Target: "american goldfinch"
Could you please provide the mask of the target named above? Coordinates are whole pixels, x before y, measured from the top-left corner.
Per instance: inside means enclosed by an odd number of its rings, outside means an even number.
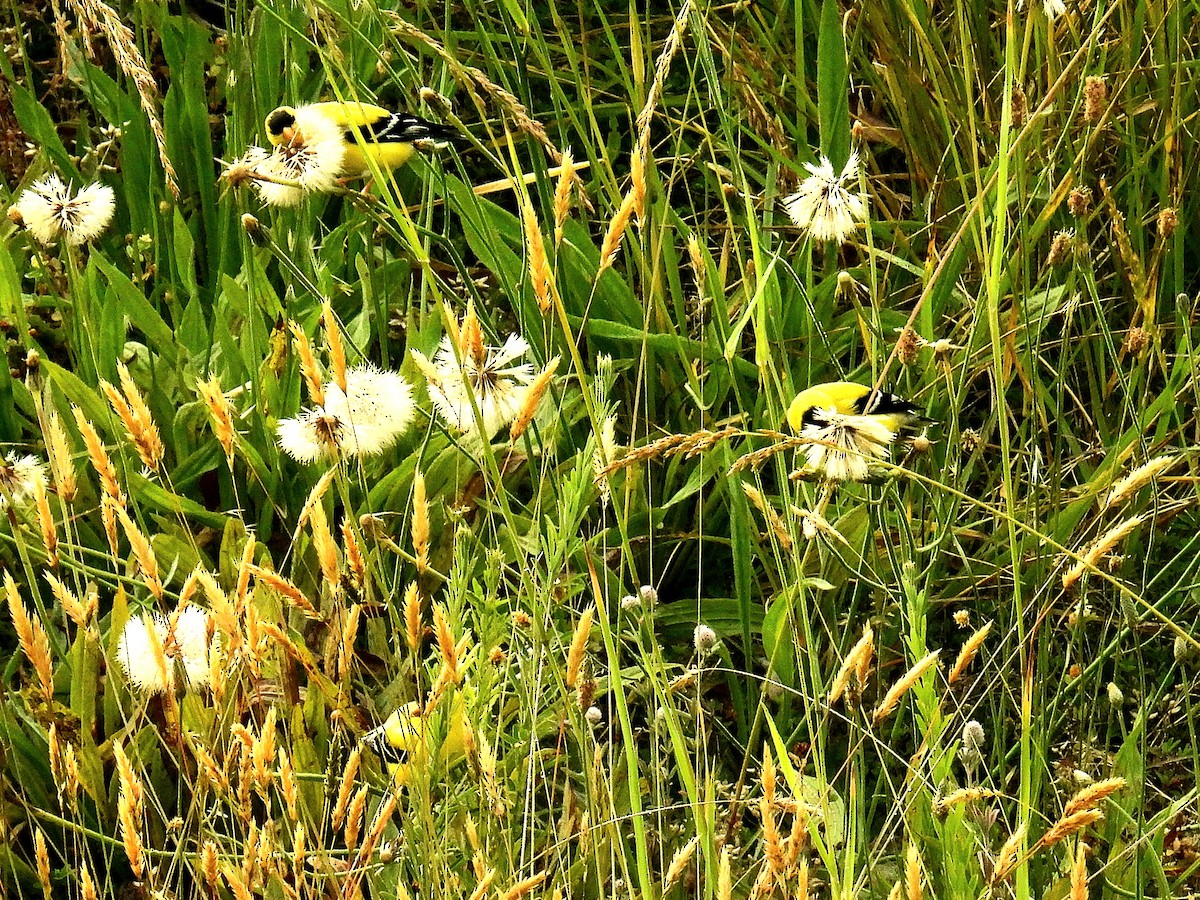
[[[380,170],[391,171],[405,164],[414,153],[414,142],[450,140],[455,137],[455,131],[407,113],[394,112],[378,106],[355,102],[320,102],[296,107],[282,106],[275,109],[266,117],[265,126],[270,142],[277,147],[323,140],[331,131],[340,135],[343,153],[340,174],[344,177],[370,176],[371,172],[370,159],[374,159]]]
[[[822,420],[821,410],[829,411],[845,416],[859,416],[872,418],[894,433],[920,424],[923,420],[920,408],[892,393],[880,391],[871,396],[873,388],[854,382],[839,381],[812,386],[798,393],[789,406],[786,417],[791,428],[799,434],[806,425],[820,424]]]
[[[805,446],[808,468],[832,482],[869,480],[879,468],[875,461],[887,458],[891,447],[902,433],[913,431],[924,419],[918,407],[898,396],[887,392],[872,393],[871,387],[852,382],[831,382],[807,388],[795,397],[787,412],[787,420],[792,429],[809,442]]]
[[[462,696],[456,693],[450,704],[448,722],[437,722],[438,708],[428,709],[418,702],[412,702],[393,712],[383,724],[365,735],[363,741],[386,763],[395,785],[408,785],[415,771],[429,766],[431,750],[436,752],[435,760],[437,765],[451,766],[465,757],[467,737]],[[435,748],[430,745],[440,739],[440,743]]]

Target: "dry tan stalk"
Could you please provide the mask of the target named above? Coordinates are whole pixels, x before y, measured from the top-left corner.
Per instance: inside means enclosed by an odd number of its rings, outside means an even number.
[[[722,849],[718,864],[717,889],[717,900],[732,900],[731,849],[727,843]]]
[[[271,705],[265,718],[259,734],[254,740],[251,750],[255,780],[258,785],[264,787],[270,783],[272,772],[269,767],[275,760],[276,756],[275,743],[276,733],[277,709],[276,705]]]
[[[347,850],[354,850],[358,844],[358,838],[364,821],[366,804],[369,794],[369,789],[367,785],[363,785],[355,794],[349,805],[343,833],[345,843]]]
[[[52,778],[56,784],[60,784],[62,779],[62,761],[61,748],[59,743],[56,724],[51,722],[47,733],[48,749],[48,757]]]
[[[494,750],[485,733],[481,731],[476,737],[481,780],[491,813],[497,818],[502,818],[508,813],[508,802],[506,797],[497,777],[497,761]]]
[[[873,719],[873,724],[877,724],[889,716],[895,709],[901,699],[931,667],[935,666],[940,655],[940,650],[936,650],[929,653],[915,664],[887,693],[874,714]]]
[[[342,523],[341,529],[343,540],[343,554],[349,569],[353,586],[360,591],[365,588],[367,575],[366,570],[366,562],[353,526],[353,520],[349,517],[344,517]]]
[[[253,900],[253,896],[237,870],[231,867],[227,867],[224,873],[227,882],[234,896],[235,900]]]
[[[518,882],[511,887],[501,895],[502,900],[519,900],[533,890],[538,887],[546,880],[549,875],[548,871],[543,871]]]
[[[318,366],[308,337],[299,324],[293,321],[288,321],[288,328],[292,335],[301,369],[311,401],[317,406],[324,406],[325,398],[323,384]]]
[[[50,413],[47,418],[48,426],[46,438],[46,449],[57,493],[62,500],[69,503],[75,498],[77,491],[77,479],[70,442],[60,417],[56,411]]]
[[[22,601],[17,586],[7,569],[4,573],[4,586],[10,609],[10,615],[21,649],[34,668],[44,697],[48,700],[53,696],[53,678],[50,646],[47,633],[39,617],[32,617]]]
[[[151,592],[157,599],[162,600],[166,591],[158,576],[157,561],[150,542],[133,521],[124,508],[119,506],[115,510],[128,539],[144,581]]]
[[[1039,847],[1046,847],[1051,846],[1104,818],[1103,814],[1100,810],[1088,808],[1061,817],[1039,840]]]
[[[146,402],[124,363],[118,362],[117,366],[121,386],[126,402],[125,406],[131,421],[124,423],[144,464],[149,468],[156,471],[160,469],[164,453],[164,447],[157,427]]]
[[[355,652],[354,648],[361,619],[362,605],[355,602],[351,607],[349,614],[345,617],[341,636],[338,660],[338,671],[339,679],[346,679],[349,675]]]
[[[644,216],[645,208],[645,200],[647,192],[645,170],[648,153],[648,143],[640,139],[630,156],[630,192],[634,198],[634,211],[640,225]]]
[[[580,617],[574,631],[568,653],[565,680],[567,688],[573,690],[578,686],[580,672],[585,656],[595,609],[590,607]]]
[[[1136,515],[1125,520],[1110,529],[1080,554],[1082,558],[1062,575],[1062,584],[1064,589],[1070,589],[1087,570],[1096,568],[1097,561],[1111,550],[1144,522],[1146,516]]]
[[[921,881],[921,869],[919,855],[915,845],[910,844],[906,855],[905,878],[907,900],[922,900],[923,896]]]
[[[1027,827],[1027,823],[1021,823],[1002,846],[996,858],[991,879],[991,884],[996,884],[1006,879],[1016,867],[1020,850],[1025,838]]]
[[[453,638],[453,633],[443,608],[440,604],[433,607],[434,629],[442,657],[447,679],[455,684],[461,684],[461,673],[459,669],[459,656],[457,647]]]
[[[802,860],[801,853],[808,845],[808,823],[809,817],[807,808],[801,804],[797,804],[793,814],[792,824],[786,844],[785,871],[790,874],[796,872],[798,863]],[[807,868],[805,864],[804,874],[807,878]]]
[[[97,900],[98,895],[90,869],[85,860],[80,865],[80,875],[81,895],[84,900]]]
[[[197,382],[197,389],[208,411],[213,424],[214,434],[224,450],[228,464],[232,465],[234,442],[236,429],[231,405],[218,380],[215,376],[211,380]]]
[[[697,235],[693,232],[688,235],[687,246],[690,262],[693,272],[693,277],[697,292],[703,298],[705,294],[707,266]]]
[[[765,795],[759,799],[759,809],[762,831],[762,848],[764,856],[772,874],[772,881],[776,880],[775,876],[782,875],[786,867],[786,853],[778,827],[773,806]]]
[[[55,522],[51,511],[45,486],[41,480],[35,479],[33,485],[36,508],[44,546],[47,554],[47,563],[53,568],[57,568],[59,564],[58,550],[58,541]]]
[[[756,488],[747,482],[742,482],[743,492],[764,517],[784,550],[791,551],[794,542],[791,536],[778,513]]]
[[[228,780],[223,771],[216,761],[198,741],[190,741],[188,745],[190,751],[202,770],[204,775],[211,784],[217,788],[222,794],[228,790]]]
[[[523,195],[521,203],[521,209],[530,281],[540,310],[544,313],[548,311],[552,304],[551,292],[554,284],[554,277],[549,264],[541,231],[536,212],[528,195]]]
[[[248,567],[258,583],[264,584],[278,593],[293,607],[302,612],[307,618],[319,620],[323,617],[312,603],[299,588],[283,576],[271,570],[265,569],[256,565]]]
[[[763,790],[763,798],[769,807],[773,809],[776,803],[777,771],[770,748],[764,745],[764,756],[761,775],[761,782]]]
[[[118,484],[112,463],[96,430],[80,408],[72,406],[72,411],[85,443],[92,466],[98,474],[103,491],[119,505],[124,507],[125,499]]]
[[[219,873],[219,859],[216,845],[210,840],[206,840],[202,846],[198,866],[204,880],[210,891],[216,890]]]
[[[295,770],[285,748],[280,746],[277,752],[278,769],[280,780],[280,792],[284,799],[289,818],[295,823],[298,818],[297,800],[298,796],[298,787]]]
[[[297,518],[297,529],[303,529],[307,524],[315,506],[320,503],[324,495],[332,483],[337,471],[336,467],[326,471],[311,490]]]
[[[773,895],[776,887],[776,882],[773,869],[769,863],[764,862],[759,871],[755,881],[750,890],[749,895],[750,900],[762,900]]]
[[[243,855],[242,876],[248,888],[253,889],[256,880],[255,875],[258,856],[258,846],[260,842],[260,832],[256,821],[251,821],[249,831],[243,843],[242,850]]]
[[[559,162],[561,154],[550,139],[544,127],[530,116],[527,109],[513,94],[491,81],[486,73],[476,67],[465,65],[458,56],[450,52],[438,41],[407,21],[398,13],[389,11],[386,16],[393,31],[406,39],[422,44],[442,59],[457,82],[461,84],[474,100],[482,116],[484,110],[476,94],[476,89],[480,90],[512,117],[517,126],[540,143],[555,162]]]
[[[164,129],[157,107],[158,93],[156,84],[139,49],[133,33],[122,21],[119,14],[100,0],[68,0],[68,4],[89,32],[98,32],[104,35],[121,70],[134,84],[142,110],[146,117],[157,147],[160,163],[163,167],[166,186],[176,201],[180,196],[176,173],[168,155]]]
[[[71,806],[74,808],[81,785],[81,779],[76,755],[73,744],[67,744],[63,752],[63,786]]]
[[[325,331],[331,366],[333,370],[333,380],[344,393],[347,389],[346,374],[346,358],[340,334],[340,329],[332,308],[330,301],[326,300],[322,302],[322,323]]]
[[[469,900],[483,900],[486,896],[496,876],[496,870],[492,868],[488,868],[478,878],[477,884],[469,897]]]
[[[532,422],[538,408],[550,384],[560,362],[560,357],[555,355],[537,375],[526,392],[522,407],[510,426],[510,440],[515,441],[519,439]]]
[[[936,799],[933,805],[933,812],[940,816],[945,816],[955,806],[976,801],[982,799],[996,796],[997,792],[991,789],[977,788],[960,788],[940,798]]]
[[[44,900],[50,900],[52,893],[51,875],[49,854],[44,833],[40,827],[35,827],[35,853],[36,867],[43,894]]]
[[[1179,455],[1167,454],[1155,457],[1132,471],[1114,485],[1104,501],[1103,508],[1109,508],[1121,504],[1145,485],[1172,468],[1181,458]]]
[[[430,529],[430,519],[424,475],[419,468],[414,471],[411,529],[411,533],[418,574],[423,576],[428,568]]]
[[[1124,778],[1118,776],[1092,783],[1078,791],[1067,804],[1064,810],[1064,817],[1072,815],[1077,812],[1097,806],[1100,802],[1112,794],[1126,787],[1127,783]]]
[[[370,828],[359,852],[356,868],[361,867],[368,863],[384,831],[390,822],[398,803],[398,793],[393,790],[377,811]]]
[[[1070,876],[1070,889],[1069,900],[1088,900],[1087,881],[1088,883],[1087,857],[1088,845],[1081,840],[1077,845]]]
[[[692,838],[675,853],[665,875],[661,893],[666,894],[669,890],[678,880],[691,862],[694,856],[699,843],[699,836]]]
[[[361,760],[361,748],[356,746],[350,754],[340,783],[338,795],[331,819],[332,827],[336,830],[341,828],[346,814]]]
[[[982,627],[976,630],[963,645],[947,678],[947,685],[953,685],[972,662],[993,627],[994,622],[989,622]]]
[[[247,599],[249,587],[249,581],[252,573],[256,544],[254,535],[247,535],[238,569],[238,576],[235,589],[235,593],[239,606],[244,605]]]
[[[119,795],[118,804],[118,819],[121,836],[125,853],[134,874],[138,879],[144,874],[145,862],[139,830],[138,820],[141,816],[136,813],[132,799],[126,791],[122,790]]]
[[[889,893],[888,900],[902,900],[903,894],[903,884],[901,881],[897,881]]]
[[[566,220],[569,214],[572,189],[573,183],[576,179],[574,162],[570,147],[563,149],[558,178],[555,189],[554,200],[554,238],[556,248],[561,244]]]
[[[403,606],[406,629],[406,638],[410,651],[415,652],[419,649],[422,635],[421,620],[421,604],[419,590],[415,582],[407,587],[404,596]]]
[[[105,493],[101,498],[101,513],[102,523],[110,549],[111,554],[115,561],[120,558],[119,537],[119,525],[117,510],[122,508],[117,500]]]
[[[620,206],[610,222],[601,246],[599,268],[597,274],[597,280],[605,270],[613,265],[623,237],[636,210],[637,200],[635,193],[631,190],[623,198]]]
[[[313,505],[310,515],[310,528],[315,549],[323,578],[335,592],[339,591],[341,578],[336,545],[331,533],[323,504],[318,503]]]
[[[306,853],[306,833],[303,823],[296,823],[293,835],[293,848],[292,861],[293,871],[296,878],[298,891],[302,894],[301,883],[305,873]]]

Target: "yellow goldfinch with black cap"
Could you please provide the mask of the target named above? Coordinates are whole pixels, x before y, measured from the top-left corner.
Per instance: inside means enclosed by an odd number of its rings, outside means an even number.
[[[407,113],[396,112],[374,105],[356,102],[320,102],[296,107],[282,106],[275,109],[266,118],[265,125],[269,140],[275,147],[290,147],[314,140],[313,135],[323,136],[333,131],[339,135],[342,145],[341,177],[370,176],[372,158],[381,171],[388,172],[405,164],[413,156],[417,142],[435,142],[452,140],[457,134],[451,129]]]
[[[870,477],[872,460],[886,458],[891,447],[903,433],[911,433],[926,420],[918,407],[897,395],[884,391],[873,392],[872,387],[854,382],[841,381],[821,384],[802,390],[792,401],[786,415],[789,426],[800,436],[810,441],[805,448],[809,467],[831,481],[862,481]]]
[[[410,785],[414,773],[427,768],[432,758],[438,766],[452,766],[466,756],[467,728],[464,718],[464,706],[461,694],[456,692],[449,705],[448,721],[437,721],[438,710],[414,701],[393,712],[385,722],[365,735],[362,741],[385,762],[395,785]]]

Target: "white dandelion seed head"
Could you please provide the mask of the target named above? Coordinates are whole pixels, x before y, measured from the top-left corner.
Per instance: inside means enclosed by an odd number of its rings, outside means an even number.
[[[178,657],[182,662],[188,681],[189,688],[196,689],[207,686],[211,680],[210,655],[212,644],[216,639],[215,634],[210,640],[209,631],[209,617],[206,611],[194,605],[187,604],[179,614],[175,622],[174,638]]]
[[[378,455],[393,445],[415,420],[416,408],[412,386],[400,374],[368,366],[360,366],[346,370],[346,391],[332,381],[324,386],[325,404],[302,412],[294,418],[281,419],[277,424],[277,435],[280,447],[297,461],[307,464],[321,460]]]
[[[886,458],[897,434],[875,416],[845,415],[830,409],[816,409],[813,415],[814,421],[804,426],[800,436],[810,442],[804,447],[808,465],[831,481],[864,481],[870,476],[872,460]]]
[[[130,618],[123,629],[118,645],[118,660],[130,684],[140,692],[149,695],[175,690],[176,666],[182,664],[189,691],[207,686],[211,680],[210,654],[217,637],[209,638],[209,617],[206,611],[188,603],[177,613],[173,632],[170,619],[157,612],[148,613]],[[165,677],[156,660],[156,646],[160,648],[166,663]]]
[[[1066,13],[1066,5],[1065,0],[1043,0],[1043,10],[1048,20],[1053,21],[1058,17]]]
[[[859,175],[859,155],[855,150],[850,155],[840,174],[834,172],[832,163],[826,156],[820,156],[818,164],[806,163],[805,167],[810,174],[801,184],[797,192],[783,199],[784,210],[798,227],[807,231],[817,240],[844,242],[854,233],[856,222],[865,222],[867,217],[866,201],[861,194],[848,189],[848,185],[856,185]]]
[[[694,628],[693,641],[695,650],[702,655],[707,655],[713,651],[718,641],[718,637],[715,631],[711,627],[704,624],[699,624]]]
[[[4,509],[10,502],[14,504],[20,503],[33,496],[39,485],[44,489],[47,483],[46,465],[30,454],[9,460],[0,456],[0,509]]]
[[[21,193],[14,208],[19,213],[24,225],[41,244],[48,245],[53,243],[61,236],[69,245],[80,245],[100,236],[111,221],[115,210],[115,196],[111,187],[98,183],[89,184],[72,197],[69,186],[56,175],[48,175]]]
[[[532,363],[514,363],[530,349],[523,337],[513,334],[499,347],[483,346],[479,357],[471,353],[464,354],[460,365],[452,339],[448,336],[443,338],[432,362],[435,377],[430,379],[429,388],[431,399],[439,412],[453,428],[464,433],[476,432],[477,423],[471,401],[473,396],[482,417],[484,434],[489,439],[514,419],[521,409],[535,375]]]
[[[165,677],[156,660],[155,645],[164,646],[168,628],[166,617],[156,612],[132,617],[127,621],[118,643],[118,660],[130,684],[140,692],[151,695],[173,690],[173,673],[169,658]]]

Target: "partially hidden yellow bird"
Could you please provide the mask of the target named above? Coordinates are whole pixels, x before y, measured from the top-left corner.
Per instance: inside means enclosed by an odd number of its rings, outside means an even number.
[[[394,784],[409,785],[415,772],[426,769],[433,759],[437,767],[451,767],[466,757],[467,736],[462,695],[457,692],[450,702],[448,720],[438,722],[439,708],[427,709],[425,705],[414,701],[393,712],[385,722],[365,735],[362,741],[386,763]]]
[[[279,106],[266,117],[265,126],[270,142],[277,147],[324,140],[331,135],[338,135],[343,145],[343,154],[340,174],[344,177],[371,176],[371,166],[368,160],[373,159],[380,170],[386,173],[405,164],[415,152],[415,143],[425,141],[436,142],[453,140],[458,134],[447,127],[407,113],[397,112],[366,103],[329,101],[298,106]]]
[[[815,385],[798,393],[789,406],[786,416],[788,424],[798,434],[807,426],[824,424],[822,411],[829,411],[845,416],[862,416],[869,417],[897,435],[906,429],[914,429],[927,420],[919,407],[897,395],[886,391],[872,392],[872,387],[854,382],[840,381]]]

